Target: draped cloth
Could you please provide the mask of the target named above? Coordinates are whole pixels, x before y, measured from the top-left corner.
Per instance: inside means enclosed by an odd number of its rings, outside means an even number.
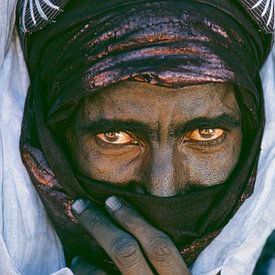
[[[29,83],[28,73],[26,67],[18,35],[14,26],[16,1],[11,1],[2,0],[0,8],[0,122],[0,256],[0,274],[6,274],[13,275],[17,274],[28,275],[34,275],[36,274],[47,275],[58,270],[65,266],[64,257],[61,244],[50,222],[43,205],[36,191],[20,158],[19,145],[19,139],[25,99]]]
[[[274,144],[275,138],[275,115],[274,111],[275,89],[275,48],[273,45],[273,50],[261,71],[265,101],[265,108],[266,124],[262,142],[256,182],[252,196],[245,201],[235,215],[223,229],[219,235],[207,246],[197,259],[192,268],[192,273],[197,275],[201,274],[208,275],[216,274],[220,271],[224,274],[234,275],[235,274],[252,274],[254,270],[255,265],[267,238],[275,228],[275,217],[274,213],[275,201],[274,197],[275,195],[275,169],[275,148]],[[265,273],[259,273],[271,275],[274,274],[274,266],[271,261]]]
[[[243,8],[233,1],[117,1],[103,2],[99,1],[71,2],[67,5],[65,12],[58,17],[56,24],[47,26],[42,30],[27,36],[25,40],[25,52],[27,57],[32,84],[26,107],[21,143],[22,154],[25,163],[69,255],[80,254],[91,254],[91,246],[97,249],[91,238],[83,232],[70,213],[71,201],[78,197],[86,197],[101,205],[106,197],[115,194],[121,196],[134,205],[151,223],[171,236],[189,264],[193,262],[199,253],[227,223],[237,210],[240,204],[252,193],[264,122],[262,93],[259,70],[270,48],[270,36],[261,33]],[[241,110],[244,140],[240,160],[228,180],[224,183],[185,195],[168,198],[159,198],[138,194],[113,187],[107,183],[97,182],[76,174],[58,134],[66,125],[82,98],[93,94],[102,88],[125,79],[136,81],[145,81],[155,85],[175,87],[213,82],[231,83],[235,86],[236,96]],[[177,216],[176,220],[170,218]]]

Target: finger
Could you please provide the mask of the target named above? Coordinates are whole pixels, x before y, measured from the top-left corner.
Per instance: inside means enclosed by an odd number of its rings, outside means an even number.
[[[124,228],[129,232],[136,237],[142,247],[144,253],[150,262],[155,268],[159,274],[181,274],[190,274],[188,268],[184,262],[181,255],[172,241],[169,236],[153,227],[146,221],[132,208],[124,202],[113,195],[106,200],[106,207],[111,216]]]
[[[106,214],[93,204],[85,200],[79,199],[72,206],[73,213],[75,217],[80,223],[94,238],[97,241],[110,257],[119,270],[124,274],[153,274],[140,248],[138,243],[133,236],[117,227]]]
[[[71,267],[70,267],[74,274],[75,275],[107,275],[107,273],[101,269],[95,266],[94,266],[87,261],[82,258],[78,256],[72,260]]]

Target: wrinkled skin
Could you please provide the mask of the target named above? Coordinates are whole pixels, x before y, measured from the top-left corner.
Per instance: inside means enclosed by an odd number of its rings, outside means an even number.
[[[227,179],[237,162],[240,154],[242,139],[240,120],[240,112],[232,86],[225,84],[209,84],[173,89],[142,83],[126,81],[105,88],[95,95],[85,99],[79,107],[73,120],[65,135],[75,165],[79,172],[94,179],[107,182],[133,191],[161,197],[173,196],[192,191],[193,188],[201,188],[222,183]],[[106,205],[108,215],[98,210],[93,204],[77,201],[73,207],[74,215],[80,223],[96,240],[100,244],[123,274],[153,274],[149,262],[159,274],[188,274],[188,270],[179,253],[169,237],[150,225],[131,208],[118,199],[108,198]],[[75,262],[73,268],[77,274],[84,274],[84,270],[95,267],[90,263],[81,260]],[[164,257],[159,257],[160,251],[164,252]],[[98,269],[99,274],[104,271]]]
[[[109,215],[101,211],[94,205],[86,201],[79,200],[74,203],[72,208],[74,215],[80,223],[94,238],[107,253],[121,273],[129,275],[144,274],[149,275],[154,274],[152,268],[149,266],[148,261],[154,268],[158,274],[171,274],[182,275],[189,274],[189,271],[176,247],[167,235],[153,227],[147,222],[133,209],[122,201],[115,197],[109,197],[106,202],[106,209]],[[104,273],[103,269],[90,263],[84,262],[78,259],[78,261],[73,260],[72,267],[75,274],[114,274],[113,272],[109,273]]]
[[[183,192],[193,186],[208,186],[218,184],[224,181],[228,176],[237,162],[240,152],[242,136],[239,124],[240,114],[232,87],[221,84],[212,84],[173,89],[135,82],[125,81],[107,88],[96,95],[85,100],[79,109],[67,136],[75,164],[81,173],[96,180],[111,182],[116,185],[127,187],[128,182],[136,182],[135,186],[131,186],[137,192],[145,192],[161,197],[173,196]],[[188,140],[188,134],[198,128],[208,128],[225,129],[221,137],[215,136],[206,137],[202,140]],[[99,133],[118,132],[117,142],[123,142],[127,144],[116,144],[114,139],[109,142],[104,142],[105,135]],[[220,121],[213,120],[223,115],[231,116]],[[198,133],[193,133],[193,138],[201,138]]]

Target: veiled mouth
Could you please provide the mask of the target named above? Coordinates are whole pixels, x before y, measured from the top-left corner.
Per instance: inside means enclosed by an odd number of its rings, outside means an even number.
[[[177,200],[182,199],[183,201],[185,197],[193,196],[209,191],[213,189],[221,189],[226,183],[226,181],[211,185],[205,185],[194,183],[187,183],[183,191],[177,191],[176,195],[168,196],[157,196],[150,194],[150,192],[144,188],[145,184],[139,183],[132,181],[125,185],[119,186],[115,183],[103,181],[95,180],[81,174],[77,174],[76,176],[82,188],[84,189],[88,196],[90,195],[94,198],[96,197],[101,203],[111,195],[116,194],[120,196],[136,196],[140,198],[148,199],[161,200]]]

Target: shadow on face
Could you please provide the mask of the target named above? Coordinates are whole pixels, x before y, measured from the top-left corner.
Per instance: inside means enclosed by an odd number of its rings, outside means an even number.
[[[181,88],[167,88],[139,82],[124,81],[106,88],[95,95],[83,100],[70,124],[66,133],[66,137],[74,164],[79,173],[96,180],[110,182],[115,185],[130,189],[137,192],[151,194],[155,196],[165,197],[174,196],[194,189],[223,183],[228,177],[237,163],[241,151],[242,134],[240,122],[240,111],[234,93],[233,87],[227,84],[208,84],[192,86]]]

